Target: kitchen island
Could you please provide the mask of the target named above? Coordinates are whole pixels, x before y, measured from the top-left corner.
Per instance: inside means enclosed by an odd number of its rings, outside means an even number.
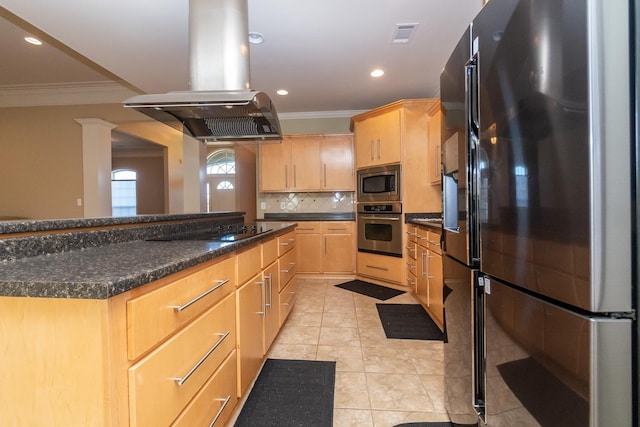
[[[0,355],[4,385],[0,394],[0,425],[128,426],[210,423],[215,417],[221,426],[232,411],[242,390],[238,387],[240,375],[250,376],[258,372],[242,372],[242,345],[260,347],[260,356],[252,355],[253,364],[266,353],[263,333],[241,338],[242,320],[248,316],[236,297],[237,292],[257,286],[266,291],[265,271],[269,270],[269,284],[272,302],[282,299],[283,315],[288,314],[295,295],[293,274],[280,278],[280,270],[293,270],[278,266],[287,251],[283,248],[294,247],[293,235],[294,223],[271,224],[274,230],[234,242],[190,241],[149,241],[145,239],[188,230],[224,226],[242,220],[242,213],[219,213],[170,216],[124,220],[69,220],[59,228],[36,221],[1,223],[0,228],[0,247],[3,255],[0,264],[0,329],[3,339]],[[279,327],[285,319],[280,317],[280,304],[271,304]],[[267,317],[254,313],[251,322],[262,322]]]

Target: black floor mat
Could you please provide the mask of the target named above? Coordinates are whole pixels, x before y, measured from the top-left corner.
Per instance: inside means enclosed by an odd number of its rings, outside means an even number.
[[[420,304],[376,304],[377,309],[387,338],[400,339],[429,340],[443,340],[443,334],[439,328],[433,321]]]
[[[334,286],[354,292],[384,301],[404,293],[406,292],[403,291],[358,280],[354,280]]]
[[[335,362],[291,360],[267,359],[238,417],[235,426],[242,427],[292,427],[297,426],[332,427],[333,421],[334,390],[335,386]]]

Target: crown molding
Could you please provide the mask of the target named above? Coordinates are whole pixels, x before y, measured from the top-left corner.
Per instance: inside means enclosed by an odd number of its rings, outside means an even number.
[[[335,118],[350,118],[357,115],[365,112],[369,110],[337,110],[335,111],[327,111],[305,112],[278,113],[279,119],[312,119]]]
[[[23,107],[69,105],[122,103],[126,98],[139,94],[115,82],[84,82],[82,83],[46,84],[30,85],[22,85],[0,86],[0,107]]]

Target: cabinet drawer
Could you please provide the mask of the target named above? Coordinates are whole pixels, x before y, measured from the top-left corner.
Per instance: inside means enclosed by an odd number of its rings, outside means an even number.
[[[407,274],[406,276],[407,286],[409,286],[414,293],[416,292],[417,280],[417,278],[415,274],[415,266],[412,268],[407,262]]]
[[[262,257],[262,252],[259,244],[248,249],[237,253],[237,285],[241,286],[261,271]]]
[[[416,243],[412,242],[408,242],[408,243],[405,248],[406,248],[406,252],[409,258],[415,260],[416,258],[417,251],[417,247]]]
[[[326,222],[322,223],[322,234],[353,234],[354,223],[352,222],[330,221],[332,222]]]
[[[377,278],[388,281],[398,283],[403,283],[403,269],[402,258],[386,256],[368,253],[358,252],[357,255],[357,272],[362,275]]]
[[[295,248],[295,231],[291,231],[277,238],[278,242],[278,256],[281,256],[287,252],[288,252]]]
[[[265,268],[276,260],[278,256],[278,245],[277,240],[278,239],[274,238],[262,243],[261,242],[262,258],[262,265],[261,263],[262,268]]]
[[[288,252],[279,259],[279,292],[290,281],[295,274],[296,270],[296,250]]]
[[[235,347],[236,342],[235,323],[235,292],[210,309],[129,369],[129,402],[131,426],[151,426],[168,425],[178,415],[227,356]]]
[[[407,239],[409,242],[416,243],[418,239],[417,238],[417,227],[412,225],[407,225],[406,229]]]
[[[237,354],[234,350],[211,377],[171,426],[176,427],[209,426],[224,426],[226,421],[233,412],[237,402],[236,382],[237,370]]]
[[[297,281],[292,279],[279,294],[278,297],[280,309],[280,326],[282,326],[292,309],[294,304],[297,293]]]
[[[430,230],[428,239],[429,245],[429,249],[434,252],[440,254],[441,254],[441,233],[433,231]]]
[[[129,360],[134,360],[183,325],[199,314],[207,307],[211,306],[234,290],[235,286],[235,258],[227,258],[168,284],[162,287],[127,302],[127,326],[128,354]]]
[[[297,227],[296,225],[295,231],[297,234],[314,233],[320,233],[322,229],[322,223],[318,222],[306,221],[304,222],[300,222]]]

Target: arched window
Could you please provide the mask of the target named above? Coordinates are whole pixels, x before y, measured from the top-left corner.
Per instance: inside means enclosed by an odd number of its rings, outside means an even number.
[[[217,190],[230,190],[234,189],[234,187],[232,183],[229,181],[225,180],[219,182],[216,187]]]
[[[111,175],[112,197],[112,216],[135,216],[137,213],[136,188],[137,173],[134,170],[124,169],[113,170]]]
[[[235,174],[235,152],[231,149],[221,149],[210,154],[207,159],[207,175],[228,175]]]

